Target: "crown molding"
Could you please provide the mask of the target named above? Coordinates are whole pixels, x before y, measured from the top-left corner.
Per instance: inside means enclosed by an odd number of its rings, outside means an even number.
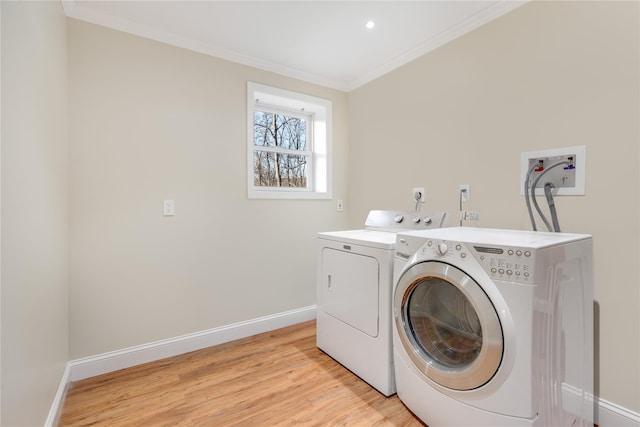
[[[372,71],[348,83],[347,91],[351,91],[392,71],[426,54],[503,15],[516,9],[528,2],[530,0],[503,0],[483,10],[454,26],[427,40],[421,44]]]
[[[370,72],[350,81],[342,81],[328,78],[283,65],[242,54],[173,33],[111,16],[80,6],[76,0],[61,0],[67,17],[117,30],[229,61],[330,88],[348,92],[382,76],[487,23],[527,3],[530,0],[503,0],[485,9],[456,25],[444,31]]]
[[[343,91],[348,91],[348,84],[345,82],[327,78],[290,67],[238,53],[234,51],[214,46],[194,39],[127,20],[118,18],[79,6],[75,0],[61,0],[67,17],[128,33],[174,46],[244,65],[326,87]]]

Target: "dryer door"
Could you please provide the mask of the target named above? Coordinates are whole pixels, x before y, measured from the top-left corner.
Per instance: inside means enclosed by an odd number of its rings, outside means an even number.
[[[433,381],[444,387],[455,390],[469,390],[477,388],[488,382],[499,369],[503,352],[503,338],[501,325],[495,309],[487,295],[473,279],[461,270],[451,265],[436,261],[425,261],[412,266],[399,278],[394,297],[394,312],[396,328],[402,345],[416,368]]]

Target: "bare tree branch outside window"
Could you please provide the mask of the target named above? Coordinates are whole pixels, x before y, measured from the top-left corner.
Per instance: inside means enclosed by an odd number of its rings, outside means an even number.
[[[292,187],[307,188],[307,168],[309,157],[309,149],[307,139],[307,120],[301,118],[273,112],[254,110],[254,118],[253,133],[255,147],[265,148],[254,150],[254,185],[264,187]]]

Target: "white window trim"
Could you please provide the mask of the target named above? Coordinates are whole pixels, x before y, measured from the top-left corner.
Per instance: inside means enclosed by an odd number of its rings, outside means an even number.
[[[249,199],[332,199],[331,142],[331,128],[332,106],[331,101],[299,93],[255,83],[247,82],[247,186]],[[309,182],[311,188],[267,188],[254,186],[253,153],[255,148],[253,138],[253,113],[257,98],[260,104],[296,111],[304,110],[305,114],[313,115],[312,145],[313,151],[312,155]]]

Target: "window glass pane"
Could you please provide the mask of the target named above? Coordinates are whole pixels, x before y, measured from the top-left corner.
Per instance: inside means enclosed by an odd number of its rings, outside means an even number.
[[[290,116],[283,114],[254,110],[254,142],[255,146],[276,147],[287,149],[304,151],[307,150],[307,140],[306,136],[307,120],[299,117]]]
[[[307,188],[307,172],[308,156],[298,155],[268,151],[262,151],[256,150],[254,153],[254,185],[261,187],[286,187]]]

